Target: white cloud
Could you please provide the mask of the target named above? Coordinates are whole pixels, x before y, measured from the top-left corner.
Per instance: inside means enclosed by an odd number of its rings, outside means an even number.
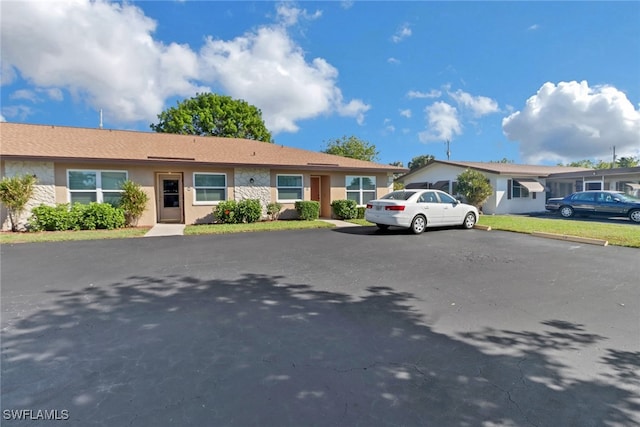
[[[25,80],[38,87],[59,88],[67,89],[76,98],[84,101],[96,109],[102,108],[117,121],[152,120],[161,111],[166,97],[192,94],[203,87],[191,83],[197,72],[197,57],[188,47],[172,43],[168,46],[153,40],[152,34],[157,24],[135,6],[99,1],[49,2],[2,2],[2,51],[3,73],[7,67],[17,70]]]
[[[302,50],[287,33],[287,27],[301,19],[317,19],[321,14],[282,5],[277,7],[278,22],[270,26],[265,26],[228,41],[207,39],[199,52],[186,45],[165,44],[153,38],[157,23],[145,15],[141,9],[128,3],[113,3],[102,0],[76,0],[68,2],[3,2],[1,19],[2,55],[2,84],[15,81],[17,71],[37,92],[46,91],[51,99],[60,100],[64,90],[68,91],[76,102],[84,102],[97,111],[103,109],[107,117],[117,123],[153,122],[171,97],[191,97],[197,93],[210,91],[210,85],[219,88],[223,94],[249,102],[262,110],[266,125],[274,134],[283,131],[294,132],[299,128],[296,122],[326,114],[338,114],[354,118],[361,124],[370,106],[358,99],[345,100],[337,83],[338,71],[323,58],[306,59]]]
[[[393,57],[391,57],[387,59],[387,62],[393,64],[399,64],[400,62],[401,61]]]
[[[29,116],[33,114],[33,110],[31,107],[24,105],[13,105],[9,106],[2,106],[2,113],[3,117],[13,119],[20,122],[25,121]]]
[[[438,97],[442,96],[442,92],[438,90],[432,89],[431,91],[427,92],[413,91],[413,90],[408,92],[406,96],[411,99],[440,98]]]
[[[39,99],[37,95],[34,91],[26,89],[19,89],[21,90],[17,90],[10,95],[9,98],[13,100],[27,100],[32,102],[35,103],[39,101]]]
[[[405,110],[400,110],[400,115],[407,118],[411,118],[412,116],[412,111],[409,109],[403,109]]]
[[[534,24],[529,27],[528,28],[529,31],[534,31],[540,28],[541,27],[537,24]]]
[[[346,116],[355,117],[360,124],[364,119],[364,113],[371,107],[360,100],[352,100],[345,103],[341,92],[336,83],[338,71],[322,58],[315,58],[311,62],[307,62],[302,51],[289,37],[285,30],[279,27],[262,27],[255,32],[251,32],[230,41],[208,39],[201,52],[202,62],[202,77],[207,81],[220,83],[232,97],[244,99],[262,110],[265,123],[272,132],[277,133],[282,131],[295,132],[298,128],[296,121],[334,112]]]
[[[503,131],[509,140],[520,142],[520,152],[525,161],[533,163],[544,161],[566,161],[597,158],[602,159],[611,157],[611,147],[615,146],[618,156],[640,156],[640,110],[636,109],[623,92],[611,86],[598,86],[590,87],[586,81],[579,82],[573,81],[555,84],[548,82],[541,87],[536,94],[528,99],[524,108],[503,119],[502,123]]]
[[[394,43],[398,43],[412,35],[412,31],[409,25],[409,24],[406,23],[401,26],[391,38]]]
[[[6,121],[5,117],[1,114],[0,115],[0,122],[6,122]]]
[[[458,112],[456,108],[442,101],[438,101],[425,109],[427,116],[428,126],[427,130],[419,133],[419,138],[421,142],[426,142],[452,140],[453,136],[462,134],[462,127],[458,116]]]
[[[473,96],[470,94],[461,90],[457,90],[456,92],[449,92],[449,95],[462,107],[471,111],[471,112],[474,117],[479,117],[493,113],[495,113],[499,111],[498,103],[494,100],[490,98],[482,96]]]

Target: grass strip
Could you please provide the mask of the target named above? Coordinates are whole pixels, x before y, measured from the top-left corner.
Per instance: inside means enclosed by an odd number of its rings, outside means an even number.
[[[245,224],[217,224],[189,225],[185,227],[184,234],[189,235],[219,234],[272,231],[305,229],[328,228],[334,227],[334,225],[323,221],[315,221],[282,220],[278,221],[268,221]]]
[[[149,231],[150,227],[138,227],[134,228],[125,228],[114,230],[92,230],[70,231],[16,232],[0,232],[0,244],[34,243],[39,242],[55,242],[70,241],[131,238],[141,237]]]

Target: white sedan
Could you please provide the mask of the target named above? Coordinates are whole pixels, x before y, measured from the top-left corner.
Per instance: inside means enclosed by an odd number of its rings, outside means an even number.
[[[414,234],[420,234],[428,227],[433,227],[459,225],[467,229],[473,228],[479,216],[477,208],[470,205],[461,203],[449,194],[439,190],[430,189],[428,190],[405,190],[395,191],[384,196],[380,199],[369,201],[366,206],[365,215],[366,220],[376,224],[380,229],[384,230],[391,226],[409,228]]]

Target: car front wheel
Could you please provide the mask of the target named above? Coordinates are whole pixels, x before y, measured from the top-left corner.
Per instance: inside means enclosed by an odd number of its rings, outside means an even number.
[[[630,220],[636,223],[640,223],[640,210],[633,210],[629,212],[629,216]]]
[[[574,214],[574,210],[572,207],[568,206],[562,206],[559,211],[561,216],[565,218],[569,218],[573,216]]]
[[[465,218],[463,222],[462,227],[466,229],[472,229],[475,225],[476,221],[476,217],[474,213],[470,212],[465,216]]]
[[[421,215],[417,215],[413,220],[411,224],[411,231],[415,234],[421,234],[425,230],[427,223],[426,218]]]

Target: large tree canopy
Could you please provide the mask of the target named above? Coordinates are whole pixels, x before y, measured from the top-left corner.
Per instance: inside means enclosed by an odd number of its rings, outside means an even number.
[[[229,137],[249,139],[273,143],[271,134],[267,129],[262,118],[262,111],[243,100],[235,100],[230,97],[211,93],[203,93],[177,103],[176,107],[168,108],[158,115],[159,123],[150,125],[152,130],[162,133],[170,133],[192,135]]]
[[[322,152],[329,154],[337,155],[367,161],[377,161],[379,152],[376,149],[375,145],[369,143],[354,136],[348,137],[344,136],[341,138],[328,141],[327,148]]]
[[[465,196],[467,203],[480,208],[483,203],[493,194],[493,189],[488,178],[480,172],[472,169],[468,169],[457,176],[457,192]]]
[[[420,155],[413,157],[411,161],[409,161],[408,166],[411,172],[420,168],[424,166],[429,162],[435,159],[436,158],[432,155],[429,154],[425,155]]]

